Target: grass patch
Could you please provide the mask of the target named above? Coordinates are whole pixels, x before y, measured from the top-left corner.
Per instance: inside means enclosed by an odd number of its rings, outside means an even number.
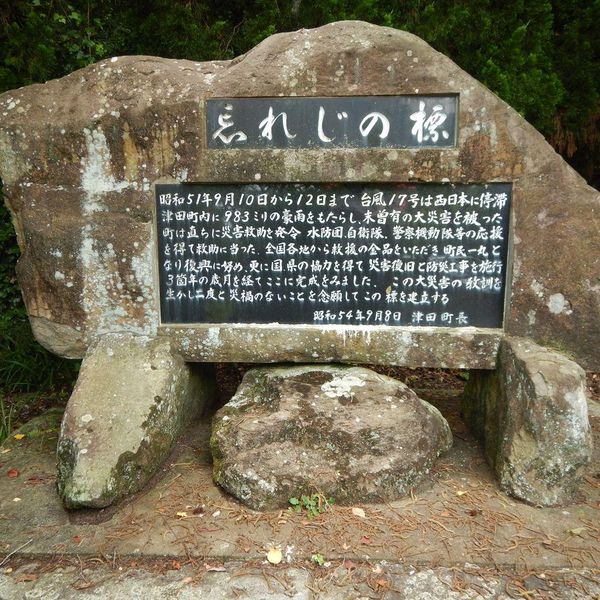
[[[4,442],[4,441],[8,436],[11,433],[12,429],[14,407],[6,402],[4,397],[0,395],[0,444]]]
[[[64,406],[76,379],[81,361],[69,360],[53,355],[42,347],[34,338],[24,309],[19,307],[7,311],[0,316],[0,444],[16,428],[26,421],[55,406]]]
[[[24,310],[16,309],[0,317],[0,392],[13,393],[31,392],[37,390],[55,391],[67,387],[71,387],[78,373],[80,362],[59,357],[52,354],[46,350],[34,339]]]
[[[29,438],[37,436],[27,429],[28,423],[33,419],[42,415],[54,418],[56,414],[60,414],[59,422],[69,397],[69,390],[65,389],[53,392],[17,393],[0,395],[0,445],[17,429],[21,429],[27,432]]]

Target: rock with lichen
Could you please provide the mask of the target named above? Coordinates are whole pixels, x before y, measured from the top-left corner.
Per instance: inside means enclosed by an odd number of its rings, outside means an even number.
[[[462,409],[464,419],[483,444],[487,460],[493,468],[501,487],[510,494],[531,504],[546,506],[560,505],[572,501],[592,456],[592,435],[588,417],[585,373],[581,367],[561,353],[541,347],[529,340],[517,338],[505,338],[500,345],[497,371],[472,371],[463,396]]]
[[[0,172],[5,200],[11,212],[21,251],[17,274],[33,330],[43,347],[66,357],[81,357],[104,333],[129,332],[153,337],[159,330],[158,290],[153,268],[156,252],[153,184],[159,181],[230,182],[281,181],[456,182],[512,182],[513,191],[510,298],[506,308],[505,331],[566,348],[587,370],[600,370],[600,235],[600,194],[579,177],[532,126],[515,111],[450,60],[410,33],[361,22],[345,21],[317,28],[273,35],[242,56],[229,61],[198,62],[141,56],[113,57],[56,80],[0,94]],[[207,143],[206,100],[217,97],[368,96],[457,94],[459,111],[456,148],[211,149]],[[167,328],[187,361],[312,361],[361,362],[488,369],[498,344],[486,342],[475,329],[471,340],[458,338],[458,351],[437,351],[450,330],[418,334],[426,350],[416,350],[411,331],[365,340],[361,328],[355,328],[351,344],[346,345],[346,336],[318,335],[307,329],[280,332],[275,344],[246,328],[215,327],[211,328]]]
[[[169,340],[119,334],[104,336],[89,352],[83,362],[75,390],[70,398],[63,418],[57,451],[58,465],[58,491],[67,508],[91,507],[102,508],[141,489],[160,467],[184,427],[199,413],[212,391],[211,380],[206,371],[193,368],[172,352]]]
[[[247,372],[235,395],[214,417],[211,444],[214,463],[213,478],[221,487],[253,509],[264,510],[285,507],[290,498],[305,493],[321,493],[341,504],[390,501],[405,495],[426,476],[437,457],[452,445],[452,437],[449,426],[437,409],[421,399],[403,383],[365,368],[336,366],[314,365],[257,368]]]

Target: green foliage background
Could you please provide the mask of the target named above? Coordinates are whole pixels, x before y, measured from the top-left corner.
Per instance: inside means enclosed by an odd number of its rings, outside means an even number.
[[[592,184],[600,185],[600,37],[596,30],[600,21],[600,0],[312,0],[146,0],[14,0],[0,7],[0,92],[60,76],[111,55],[142,54],[197,60],[228,59],[243,53],[272,33],[315,27],[337,20],[356,19],[411,31],[448,56],[524,115]],[[64,362],[48,356],[32,341],[14,275],[14,267],[18,252],[9,216],[0,198],[0,388],[27,389],[42,385],[51,386],[73,375]],[[19,370],[14,359],[26,365],[40,367]]]

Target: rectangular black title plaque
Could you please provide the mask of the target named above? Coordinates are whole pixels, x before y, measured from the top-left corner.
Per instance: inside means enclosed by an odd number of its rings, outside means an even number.
[[[354,183],[267,183],[263,184],[156,184],[158,251],[161,315],[162,323],[258,323],[423,326],[454,327],[469,326],[502,328],[504,300],[511,184],[497,183],[478,185]]]
[[[331,147],[384,148],[450,147],[455,145],[458,95],[442,96],[404,95],[400,96],[297,97],[208,99],[206,108],[208,147],[216,149],[233,148],[326,148]]]

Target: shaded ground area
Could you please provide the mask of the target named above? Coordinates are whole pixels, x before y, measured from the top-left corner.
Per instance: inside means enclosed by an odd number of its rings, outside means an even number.
[[[358,365],[399,380],[415,390],[434,390],[438,396],[445,397],[449,395],[456,395],[462,392],[469,371],[438,369],[396,367],[379,365]],[[219,394],[218,401],[220,406],[224,404],[232,397],[240,383],[246,371],[258,365],[247,363],[218,363],[216,367],[216,373],[219,384]],[[597,399],[600,403],[600,374],[597,374],[596,387]],[[590,393],[594,392],[590,378]]]
[[[180,441],[163,470],[144,492],[116,508],[67,514],[55,494],[55,449],[61,410],[52,411],[22,428],[23,439],[10,438],[0,450],[0,550],[1,574],[11,568],[0,585],[0,598],[22,597],[8,595],[9,585],[18,585],[21,594],[38,579],[57,577],[71,590],[78,582],[96,589],[105,579],[125,577],[119,569],[141,568],[146,584],[160,577],[177,592],[159,597],[199,597],[185,594],[204,579],[230,581],[229,595],[206,595],[211,598],[245,597],[232,591],[248,570],[271,584],[272,592],[247,597],[284,597],[381,598],[419,598],[420,583],[439,593],[422,598],[597,598],[600,561],[600,414],[592,409],[596,452],[594,464],[574,504],[565,508],[539,509],[509,498],[498,489],[479,448],[460,420],[458,397],[464,379],[457,373],[423,376],[413,370],[385,369],[385,373],[401,379],[416,376],[407,382],[440,409],[452,427],[455,442],[452,450],[438,461],[429,480],[414,490],[412,496],[390,504],[355,507],[333,506],[314,518],[286,510],[256,514],[225,495],[212,482],[208,447],[209,419],[194,424]],[[222,386],[221,402],[234,392],[245,365],[220,367]],[[270,548],[280,548],[285,568],[269,566],[265,559]],[[295,595],[279,581],[288,577],[304,595]],[[50,575],[41,574],[53,565],[72,570]],[[319,555],[327,566],[319,566],[313,557]],[[178,589],[187,578],[186,592]],[[29,562],[36,566],[19,572]],[[467,595],[450,596],[448,590]],[[56,598],[70,598],[62,591]],[[404,595],[408,589],[416,590],[413,595]],[[573,586],[560,583],[572,579]],[[87,576],[83,570],[94,567]]]

